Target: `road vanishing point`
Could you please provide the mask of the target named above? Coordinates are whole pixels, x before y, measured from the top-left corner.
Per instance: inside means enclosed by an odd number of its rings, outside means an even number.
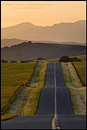
[[[70,97],[69,91],[64,82],[64,80],[62,72],[62,68],[60,63],[48,63],[47,68],[46,76],[45,81],[45,85],[41,92],[38,108],[36,114],[33,116],[18,116],[13,118],[9,120],[3,121],[1,123],[1,129],[86,129],[86,115],[75,115],[73,111],[71,102]]]

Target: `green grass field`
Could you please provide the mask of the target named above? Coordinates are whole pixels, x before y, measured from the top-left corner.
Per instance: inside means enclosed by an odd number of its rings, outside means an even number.
[[[2,63],[1,66],[1,112],[3,113],[5,109],[6,108],[7,108],[10,103],[10,99],[14,93],[21,85],[25,85],[28,81],[29,79],[30,81],[31,76],[36,65],[36,62],[31,62],[33,63]]]

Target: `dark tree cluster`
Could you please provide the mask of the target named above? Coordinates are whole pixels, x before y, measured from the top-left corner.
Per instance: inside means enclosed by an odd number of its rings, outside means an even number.
[[[59,62],[81,62],[81,60],[76,57],[69,58],[71,57],[68,56],[62,56],[59,60]]]
[[[81,62],[81,60],[76,57],[72,57],[74,58],[71,58],[71,62]]]
[[[72,60],[67,56],[62,56],[59,61],[60,62],[70,62]]]
[[[35,60],[45,60],[45,58],[43,57],[39,57]]]
[[[2,59],[1,62],[2,63],[8,63],[8,61]]]
[[[33,62],[33,60],[27,60],[23,61],[19,61],[22,63],[26,63]]]
[[[16,63],[18,62],[13,60],[11,61],[9,62],[11,63]]]

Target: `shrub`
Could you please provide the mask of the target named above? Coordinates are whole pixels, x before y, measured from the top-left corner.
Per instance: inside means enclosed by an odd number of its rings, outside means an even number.
[[[75,62],[81,62],[81,60],[76,57],[74,57],[70,59],[72,60],[70,61]]]
[[[7,63],[9,62],[5,60],[1,60],[1,63]]]
[[[28,41],[28,43],[33,43],[30,41]]]
[[[11,63],[16,63],[18,62],[13,60],[11,61],[9,62]]]
[[[70,62],[72,60],[67,56],[62,56],[59,60],[59,62]]]
[[[22,61],[19,63],[27,63],[27,61]]]
[[[45,60],[45,58],[43,57],[39,57],[35,60]]]
[[[28,60],[24,61],[20,61],[20,63],[26,63],[33,62],[33,60]]]

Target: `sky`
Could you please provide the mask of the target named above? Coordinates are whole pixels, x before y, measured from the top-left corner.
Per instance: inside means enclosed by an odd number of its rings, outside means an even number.
[[[35,25],[44,26],[51,26],[51,25],[63,22],[73,22],[81,20],[86,20],[86,1],[1,1],[1,27],[6,27],[11,26],[24,22],[29,22]]]

